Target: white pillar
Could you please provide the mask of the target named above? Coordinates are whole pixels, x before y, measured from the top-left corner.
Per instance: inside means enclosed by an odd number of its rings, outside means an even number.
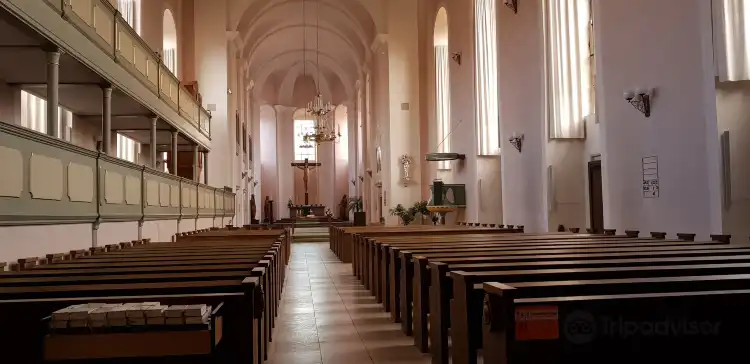
[[[112,138],[111,121],[112,116],[111,114],[112,86],[105,86],[101,88],[103,93],[102,106],[102,132],[103,152],[108,155],[112,156],[111,149],[112,149],[112,145],[111,136]]]
[[[172,131],[172,142],[171,140],[172,160],[171,166],[170,168],[173,175],[178,175],[177,171],[178,147],[178,140],[179,132],[177,131]]]
[[[193,180],[197,182],[199,182],[200,179],[198,175],[199,155],[199,148],[197,144],[192,146],[193,156]]]
[[[158,117],[154,115],[151,119],[150,147],[151,167],[156,170],[157,160],[157,127]]]
[[[386,209],[400,204],[408,206],[421,199],[421,169],[422,159],[420,147],[420,87],[419,83],[420,59],[419,26],[415,19],[419,19],[418,2],[410,1],[388,0],[387,12],[388,40],[387,48],[388,54],[389,98],[389,125],[384,135],[388,140],[384,154],[384,167],[391,172],[383,182],[390,185]],[[410,171],[411,181],[406,187],[400,180],[402,176],[402,167],[399,160],[403,154],[412,158]],[[389,222],[395,222],[392,218]]]
[[[209,155],[210,163],[213,169],[212,182],[215,187],[231,186],[234,191],[237,184],[233,179],[233,168],[236,158],[233,152],[235,142],[233,132],[235,125],[234,115],[230,113],[228,93],[229,85],[229,56],[227,14],[227,0],[215,0],[211,1],[194,1],[194,14],[200,14],[200,21],[195,22],[194,32],[195,42],[195,72],[196,78],[200,85],[204,103],[216,106],[212,113],[211,125],[212,151]]]
[[[47,134],[58,139],[62,136],[58,122],[59,90],[59,66],[60,54],[59,50],[56,50],[47,52],[47,121]]]

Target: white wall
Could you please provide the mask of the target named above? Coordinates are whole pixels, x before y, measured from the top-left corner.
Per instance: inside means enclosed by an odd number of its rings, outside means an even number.
[[[263,206],[266,196],[275,201],[275,212],[279,211],[277,207],[279,202],[278,185],[276,142],[277,125],[276,118],[277,112],[272,106],[266,105],[259,106],[259,127],[260,133],[257,142],[259,150],[260,172],[261,178],[259,203],[259,214],[262,215],[261,220],[266,218]],[[285,205],[285,201],[281,204]]]
[[[0,262],[11,261],[26,257],[40,257],[52,253],[66,253],[71,250],[86,249],[94,246],[94,234],[96,234],[96,246],[102,246],[135,240],[141,238],[150,238],[154,242],[170,242],[178,231],[177,226],[177,220],[157,220],[153,221],[145,221],[139,232],[138,222],[112,222],[102,223],[97,231],[93,231],[92,224],[18,226],[0,227]],[[198,229],[203,229],[213,227],[223,227],[231,218],[217,218],[215,222],[213,218],[202,218],[200,219],[184,219],[180,221],[179,232],[192,231]]]
[[[723,213],[723,233],[743,238],[750,235],[750,226],[747,222],[750,214],[750,166],[746,161],[750,155],[750,80],[741,82],[725,82],[717,84],[717,107],[718,133],[728,131],[730,139],[730,167],[731,177],[730,181],[731,187],[729,191],[731,196],[731,202],[725,209]]]
[[[389,114],[388,138],[387,153],[383,153],[383,167],[391,173],[383,183],[390,186],[388,208],[401,204],[408,207],[421,199],[421,170],[422,158],[420,146],[420,94],[419,75],[420,66],[417,18],[418,20],[418,5],[416,1],[408,2],[389,0],[387,4],[388,28],[388,40]],[[405,187],[400,181],[403,172],[399,157],[407,154],[412,160],[410,172],[412,183]],[[401,107],[408,103],[408,111]]]
[[[498,3],[498,58],[501,134],[503,210],[507,213],[503,216],[505,224],[524,225],[527,232],[546,231],[548,226],[546,199],[546,133],[544,112],[543,65],[543,38],[541,1],[523,3],[523,8],[516,14]],[[525,136],[520,154],[507,140],[513,133]]]
[[[711,15],[710,2],[703,0],[619,1],[599,0],[594,2],[595,27],[597,51],[597,92],[603,151],[602,157],[605,226],[618,229],[636,229],[643,231],[692,232],[703,238],[721,230],[721,208],[719,170],[719,146],[716,122],[716,105],[711,40]],[[656,199],[642,198],[641,157],[659,156],[660,197]],[[623,99],[622,92],[635,87],[653,87],[657,89],[650,118],[646,118]]]
[[[233,175],[234,160],[236,157],[234,151],[236,144],[234,136],[235,124],[234,115],[229,113],[229,101],[227,95],[228,85],[229,65],[226,18],[227,14],[227,0],[216,0],[214,1],[194,1],[195,14],[200,14],[200,21],[195,21],[195,59],[196,77],[199,83],[204,105],[211,104],[216,105],[216,110],[212,112],[211,128],[212,150],[209,156],[209,162],[210,184],[215,187],[231,186],[234,190],[236,184]]]

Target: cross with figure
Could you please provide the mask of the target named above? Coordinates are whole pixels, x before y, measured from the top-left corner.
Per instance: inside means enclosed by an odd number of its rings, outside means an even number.
[[[321,166],[321,163],[310,163],[308,159],[309,158],[305,158],[303,163],[291,163],[291,167],[296,167],[303,170],[303,177],[304,187],[305,199],[304,204],[309,205],[308,183],[309,171],[316,167]]]

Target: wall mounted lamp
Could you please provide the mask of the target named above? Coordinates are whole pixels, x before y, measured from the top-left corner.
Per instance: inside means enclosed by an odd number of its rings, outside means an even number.
[[[628,90],[624,92],[624,96],[625,100],[629,102],[634,107],[645,115],[645,117],[650,117],[651,109],[651,100],[654,94],[654,89],[652,88],[647,89],[640,88],[633,90]]]
[[[509,8],[515,13],[517,13],[517,0],[504,0],[504,4]]]
[[[451,52],[451,58],[459,65],[461,65],[461,61],[462,53],[460,52]]]
[[[514,133],[513,134],[509,139],[509,142],[516,148],[520,154],[522,150],[522,146],[524,138],[524,134],[520,134],[520,136],[519,136]]]

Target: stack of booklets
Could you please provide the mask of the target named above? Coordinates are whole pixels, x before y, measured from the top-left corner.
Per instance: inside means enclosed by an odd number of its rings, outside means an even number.
[[[51,316],[50,328],[56,331],[87,331],[96,329],[107,330],[131,330],[139,328],[152,329],[158,327],[196,325],[206,324],[210,321],[211,307],[207,305],[176,305],[170,306],[162,305],[158,302],[143,302],[141,303],[109,304],[99,303],[92,303],[73,305],[54,312]]]

